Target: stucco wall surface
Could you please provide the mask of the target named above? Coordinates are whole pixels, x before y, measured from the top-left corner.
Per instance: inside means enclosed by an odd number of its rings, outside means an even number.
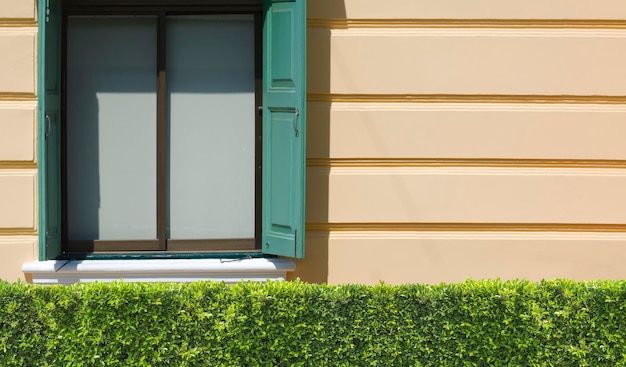
[[[10,21],[14,22],[26,20],[34,20],[36,12],[35,11],[35,0],[3,0],[0,3],[0,18],[6,21]]]
[[[35,260],[37,256],[37,164],[36,141],[37,137],[36,112],[36,46],[37,31],[34,0],[1,0],[0,5],[0,254],[0,279],[12,281],[25,278],[20,269],[23,263]]]
[[[378,0],[318,0],[308,2],[308,122],[307,253],[314,253],[294,275],[317,282],[315,268],[322,269],[329,283],[388,283],[458,281],[470,278],[530,278],[617,279],[626,277],[626,189],[626,147],[621,138],[626,132],[626,68],[626,3],[617,0],[585,1],[452,0],[391,0],[382,5]]]
[[[298,263],[294,275],[308,281],[337,283],[418,282],[460,281],[469,278],[543,278],[606,279],[625,278],[626,240],[626,146],[620,140],[625,135],[626,93],[626,3],[616,0],[558,0],[554,1],[484,0],[389,0],[382,6],[379,0],[309,0],[308,5],[308,133],[307,257]],[[37,33],[34,0],[5,0],[0,3],[0,252],[0,279],[21,279],[20,264],[37,259],[36,44]]]
[[[626,19],[626,8],[621,0],[597,0],[592,2],[585,0],[554,0],[550,1],[536,0],[450,0],[446,1],[434,0],[389,0],[383,4],[378,0],[310,0],[308,4],[308,18],[379,19],[531,19],[561,19],[565,20],[588,19]]]

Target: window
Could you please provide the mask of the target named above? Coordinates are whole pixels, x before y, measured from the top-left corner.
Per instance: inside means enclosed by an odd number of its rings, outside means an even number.
[[[40,260],[86,252],[176,251],[233,251],[260,250],[268,254],[302,257],[304,253],[304,223],[305,75],[304,71],[305,1],[251,0],[65,0],[49,1],[46,21],[40,23],[40,117],[42,137],[40,144],[40,229]]]
[[[255,89],[255,71],[260,69],[260,47],[255,47],[255,23],[260,23],[260,13],[178,15],[172,12],[153,13],[144,10],[125,14],[122,7],[114,15],[91,10],[87,8],[64,12],[63,67],[65,71],[62,86],[64,123],[62,127],[62,185],[65,202],[63,244],[67,252],[81,252],[115,250],[253,250],[260,242],[255,221],[257,208],[256,181],[260,186],[262,162],[260,158],[261,126],[254,107],[261,104]]]

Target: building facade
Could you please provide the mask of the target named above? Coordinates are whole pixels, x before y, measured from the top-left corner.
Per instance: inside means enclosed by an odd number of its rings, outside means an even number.
[[[306,5],[306,106],[287,122],[297,130],[298,116],[306,116],[306,226],[304,230],[304,254],[279,258],[288,279],[332,283],[367,283],[450,282],[473,278],[524,278],[621,279],[625,277],[626,241],[626,145],[621,141],[626,132],[626,7],[618,0],[580,1],[457,0],[450,2],[422,0],[309,0]],[[35,0],[4,0],[0,5],[0,254],[0,279],[32,279],[32,269],[53,259],[42,245],[42,163],[41,140],[47,131],[41,111],[41,37],[42,14],[47,14]],[[80,259],[89,270],[95,256]],[[222,261],[231,259],[222,249]],[[195,251],[184,251],[193,260]]]

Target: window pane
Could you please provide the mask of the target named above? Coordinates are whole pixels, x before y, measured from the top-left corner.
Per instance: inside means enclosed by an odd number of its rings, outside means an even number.
[[[255,200],[255,98],[254,21],[251,15],[223,15],[218,16],[183,16],[169,17],[167,21],[167,79],[168,83],[170,139],[169,144],[169,239],[188,239],[254,238]]]
[[[70,240],[156,239],[156,17],[70,17],[68,21],[67,78],[67,155],[68,233]]]

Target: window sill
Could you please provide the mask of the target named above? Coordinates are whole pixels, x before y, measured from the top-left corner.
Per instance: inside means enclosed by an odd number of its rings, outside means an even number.
[[[65,285],[81,282],[92,282],[96,281],[107,282],[113,281],[138,282],[189,282],[205,280],[223,281],[227,283],[235,283],[241,281],[264,282],[268,280],[285,280],[287,272],[295,270],[295,264],[289,260],[277,258],[253,258],[251,259],[157,259],[135,260],[54,260],[26,263],[21,267],[27,279],[33,283],[46,285],[57,284]]]

